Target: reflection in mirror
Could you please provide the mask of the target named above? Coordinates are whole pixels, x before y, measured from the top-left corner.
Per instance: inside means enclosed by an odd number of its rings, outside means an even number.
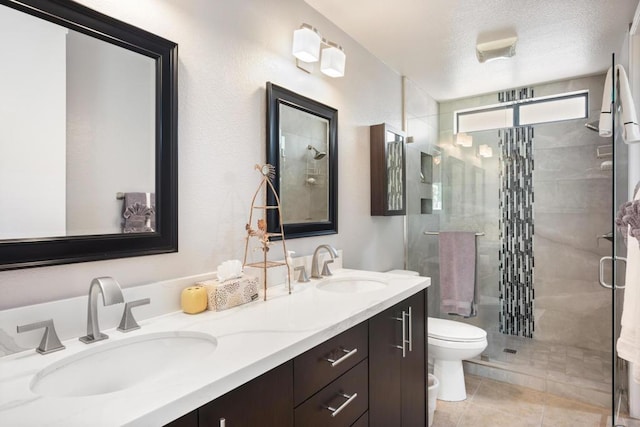
[[[176,123],[177,101],[177,44],[99,13],[72,1],[0,0],[0,35],[5,41],[5,60],[0,70],[0,127],[4,130],[0,139],[0,264],[0,270],[167,252],[177,250],[177,144]]]
[[[328,193],[327,176],[328,166],[327,147],[329,124],[328,120],[300,110],[285,104],[280,104],[280,170],[279,183],[283,222],[285,224],[328,221]]]
[[[285,238],[292,238],[337,233],[337,110],[267,82],[267,136],[267,161],[276,168],[274,186],[280,198]],[[274,212],[268,212],[268,229],[272,232],[279,231],[279,219]],[[269,195],[268,204],[273,204],[273,195]]]
[[[405,192],[404,187],[405,181],[404,136],[391,131],[387,131],[385,139],[386,144],[387,192],[387,210],[404,212],[405,208],[404,204],[405,198]]]
[[[155,63],[153,59],[39,18],[5,7],[0,7],[0,38],[10,40],[5,49],[10,59],[3,66],[0,90],[5,101],[0,104],[0,127],[5,137],[0,138],[0,208],[3,214],[0,220],[0,239],[11,239],[120,233],[122,229],[122,201],[116,200],[116,193],[134,189],[154,193],[155,179]]]

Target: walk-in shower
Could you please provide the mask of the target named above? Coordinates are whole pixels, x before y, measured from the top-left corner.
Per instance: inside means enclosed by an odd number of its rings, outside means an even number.
[[[489,345],[481,355],[465,364],[466,372],[517,384],[612,409],[613,347],[614,327],[612,294],[598,284],[599,258],[612,254],[612,241],[600,237],[610,235],[612,226],[613,182],[611,140],[600,137],[597,131],[605,75],[597,75],[535,86],[535,97],[549,97],[564,93],[588,93],[589,108],[581,118],[521,126],[511,129],[492,129],[468,132],[473,142],[471,148],[455,144],[454,112],[499,103],[496,93],[439,103],[434,113],[410,118],[407,133],[414,136],[415,143],[408,146],[408,215],[407,220],[408,254],[407,268],[430,278],[428,315],[468,323],[486,330]],[[424,230],[481,232],[485,235],[478,238],[476,265],[478,315],[468,319],[439,312],[439,273],[438,238],[424,236]],[[425,185],[421,176],[420,159],[434,150],[442,154],[440,164]],[[441,208],[427,213],[420,209],[420,200],[432,199],[441,195]],[[493,156],[481,156],[479,146],[490,146]],[[626,183],[626,176],[618,176],[618,180]]]

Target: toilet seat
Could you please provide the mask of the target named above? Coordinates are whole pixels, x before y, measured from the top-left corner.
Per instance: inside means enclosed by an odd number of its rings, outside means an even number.
[[[460,322],[444,319],[428,317],[428,337],[443,341],[460,342],[486,342],[486,331],[478,327]]]

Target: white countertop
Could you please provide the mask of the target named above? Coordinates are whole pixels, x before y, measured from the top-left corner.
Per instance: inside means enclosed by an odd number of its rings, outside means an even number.
[[[267,302],[257,301],[221,312],[204,312],[193,316],[178,312],[140,321],[141,329],[125,334],[113,329],[105,331],[111,338],[88,346],[74,338],[63,342],[67,349],[44,356],[32,350],[21,352],[0,358],[0,425],[13,426],[156,426],[165,424],[199,407],[405,299],[428,286],[430,278],[342,269],[334,272],[334,277],[349,276],[388,279],[389,285],[379,290],[355,293],[342,293],[322,291],[316,288],[317,279],[305,284],[298,284],[291,295],[284,294],[283,290],[270,288]],[[85,397],[43,397],[31,392],[30,383],[35,374],[52,363],[86,350],[96,348],[114,341],[151,333],[167,331],[195,331],[210,334],[218,339],[217,349],[196,364],[174,372],[164,372],[162,378],[148,380],[121,391]]]

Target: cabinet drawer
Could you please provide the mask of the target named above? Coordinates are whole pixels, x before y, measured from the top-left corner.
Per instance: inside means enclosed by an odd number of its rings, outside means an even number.
[[[198,427],[219,427],[222,417],[226,420],[226,427],[258,426],[263,427],[293,427],[293,373],[292,362],[288,361],[281,365],[199,408],[198,413]]]
[[[369,427],[369,422],[368,411],[358,418],[358,420],[350,427]]]
[[[368,410],[368,363],[366,359],[321,390],[295,409],[295,425],[302,427],[335,427],[350,426],[363,414]]]
[[[294,401],[295,407],[368,356],[368,323],[364,322],[317,346],[294,359]],[[334,360],[333,363],[326,359]]]

